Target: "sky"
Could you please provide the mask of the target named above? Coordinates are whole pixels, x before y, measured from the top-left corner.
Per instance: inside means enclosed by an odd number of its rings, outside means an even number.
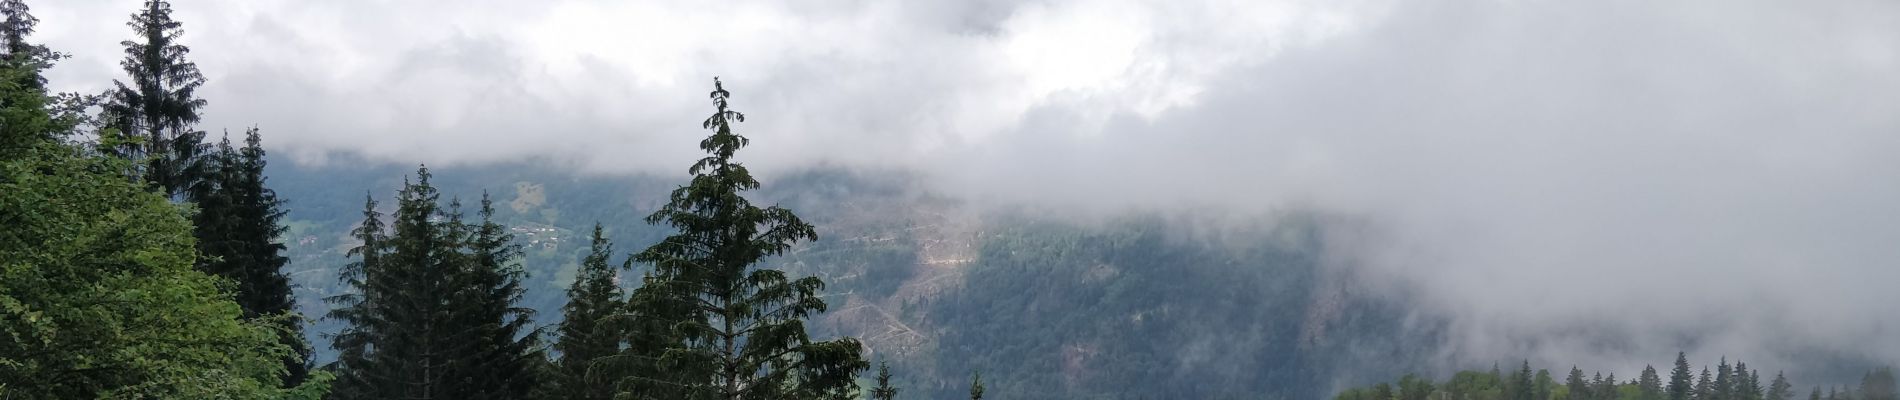
[[[614,1],[175,0],[191,55],[207,77],[205,130],[261,128],[273,153],[316,166],[339,159],[438,164],[544,159],[594,171],[679,171],[692,160],[714,75],[723,78],[753,143],[744,160],[766,170],[818,163],[919,170],[946,190],[969,197],[1110,209],[1204,207],[1255,211],[1306,207],[1365,217],[1387,232],[1357,249],[1376,280],[1419,293],[1419,306],[1453,316],[1448,358],[1476,360],[1522,357],[1632,371],[1683,349],[1702,359],[1747,354],[1757,366],[1822,351],[1900,361],[1900,230],[1900,2],[1878,0],[1760,1],[1756,0],[1168,1],[827,0],[690,2]],[[48,74],[56,90],[98,92],[122,75],[117,64],[134,0],[34,1],[42,42],[75,55]]]

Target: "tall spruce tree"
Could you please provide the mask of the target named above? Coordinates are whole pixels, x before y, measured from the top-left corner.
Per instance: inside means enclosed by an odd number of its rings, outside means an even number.
[[[1694,388],[1694,394],[1693,398],[1699,400],[1715,398],[1715,389],[1709,369],[1705,365],[1702,369],[1697,382]]]
[[[27,38],[33,33],[39,20],[29,13],[30,9],[22,0],[0,0],[0,39],[5,40],[0,45],[0,160],[23,155],[29,149],[38,145],[51,144],[78,127],[76,121],[67,120],[55,106],[61,99],[48,95],[42,72],[64,55],[53,52],[43,46],[30,43]]]
[[[621,300],[624,296],[617,282],[617,270],[608,264],[612,253],[612,245],[605,236],[604,229],[598,222],[594,227],[589,251],[580,264],[574,281],[567,290],[569,299],[563,308],[563,319],[558,328],[559,339],[554,343],[554,348],[560,355],[557,391],[563,399],[611,399],[615,393],[613,383],[592,367],[595,361],[618,353],[624,334],[614,328],[613,316],[622,310]]]
[[[1574,366],[1572,370],[1567,376],[1566,385],[1570,398],[1580,400],[1593,398],[1590,395],[1591,388],[1584,378],[1583,373],[1578,367]]]
[[[1534,384],[1532,372],[1527,359],[1522,362],[1520,370],[1513,372],[1510,378],[1510,382],[1506,387],[1506,398],[1514,400],[1531,400],[1534,396]]]
[[[1715,374],[1712,389],[1712,398],[1722,400],[1735,400],[1735,388],[1734,369],[1726,361],[1726,357],[1722,357],[1719,362]]]
[[[886,362],[880,361],[878,369],[878,373],[875,379],[876,385],[870,392],[871,400],[894,400],[899,392],[898,388],[892,386],[891,381],[891,375],[888,366]]]
[[[17,76],[8,77],[8,81],[20,85],[21,90],[45,91],[46,80],[40,72],[49,67],[53,61],[65,55],[52,52],[44,46],[32,43],[28,39],[36,30],[39,20],[31,14],[29,6],[22,0],[0,0],[0,61],[28,72]]]
[[[1651,365],[1646,365],[1639,376],[1637,381],[1641,400],[1662,400],[1664,395],[1663,386],[1657,371]]]
[[[283,203],[265,183],[265,154],[258,129],[248,129],[243,148],[234,148],[228,137],[223,139],[214,152],[203,158],[210,173],[190,186],[190,196],[196,199],[200,210],[194,217],[194,234],[200,256],[197,266],[201,271],[224,278],[234,283],[235,297],[244,312],[244,319],[266,319],[279,329],[280,341],[295,351],[284,359],[287,374],[283,380],[287,387],[301,384],[309,369],[307,361],[310,350],[301,333],[302,317],[295,312],[289,279],[281,270],[289,261],[283,254],[285,246],[276,239],[286,231],[280,222],[285,213],[281,207]]]
[[[383,256],[388,250],[388,241],[384,214],[376,209],[377,203],[372,195],[366,195],[362,221],[350,233],[359,245],[348,250],[346,256],[356,259],[341,268],[337,279],[354,291],[325,298],[334,307],[325,318],[343,322],[345,327],[330,337],[332,346],[338,353],[337,359],[330,367],[337,376],[329,398],[342,399],[374,399],[384,381],[370,374],[376,367],[368,356],[373,334],[382,330],[385,321],[373,306],[382,303],[380,290],[369,290],[371,282],[384,282],[382,278],[370,279],[370,274],[380,274],[383,270]],[[378,295],[376,301],[370,301],[370,295]]]
[[[1766,398],[1770,400],[1792,400],[1794,394],[1792,386],[1785,376],[1782,372],[1777,372],[1776,376],[1770,385],[1767,393]]]
[[[1690,366],[1686,358],[1686,352],[1679,352],[1675,362],[1675,366],[1671,374],[1667,389],[1669,400],[1689,400],[1693,391],[1693,386]]]
[[[827,309],[819,293],[825,285],[818,277],[790,278],[780,270],[756,266],[765,258],[785,253],[796,241],[817,239],[814,228],[783,207],[756,207],[742,194],[761,185],[733,156],[750,141],[732,131],[732,124],[743,121],[744,115],[727,107],[730,94],[716,77],[710,96],[716,111],[701,124],[714,132],[699,144],[707,154],[687,170],[693,177],[689,184],[673,191],[667,204],[645,219],[649,223],[666,223],[679,231],[635,256],[636,261],[653,266],[652,278],[632,297],[637,301],[658,303],[638,307],[678,311],[679,319],[665,323],[679,339],[656,360],[672,373],[666,376],[634,377],[630,379],[661,382],[677,391],[666,397],[690,399],[839,398],[856,391],[855,374],[869,366],[860,356],[861,346],[854,338],[812,342],[804,325],[804,319]]]
[[[495,211],[491,197],[484,191],[478,212],[481,219],[467,245],[473,261],[463,267],[463,283],[453,287],[462,297],[457,303],[465,306],[452,311],[465,321],[455,325],[467,333],[476,345],[470,352],[458,357],[470,367],[453,369],[460,381],[469,383],[473,391],[464,398],[485,399],[517,399],[526,397],[538,384],[535,361],[546,359],[540,351],[540,333],[532,327],[533,308],[518,306],[526,290],[520,284],[527,276],[519,265],[521,249],[506,228],[495,220]]]
[[[181,24],[173,19],[170,3],[162,0],[147,0],[128,24],[139,37],[135,40],[122,41],[126,56],[120,63],[131,82],[114,81],[115,88],[108,93],[103,118],[104,122],[127,134],[142,138],[120,151],[126,158],[146,161],[140,176],[169,197],[174,197],[206,173],[197,159],[206,147],[202,142],[205,134],[193,128],[200,118],[199,110],[207,103],[194,92],[206,81],[197,66],[186,58],[189,48],[177,42],[182,34]]]
[[[358,294],[340,299],[344,306],[331,314],[352,324],[334,339],[340,353],[335,398],[478,399],[521,399],[536,387],[537,333],[527,330],[529,311],[515,305],[521,295],[519,268],[512,264],[518,251],[504,227],[494,221],[492,203],[484,196],[479,225],[465,222],[456,201],[445,209],[438,204],[439,194],[431,184],[428,169],[421,168],[414,183],[405,183],[388,235],[381,232],[373,202],[366,205],[366,219],[355,235],[365,243],[352,252],[359,260],[344,268],[343,279],[357,286]]]

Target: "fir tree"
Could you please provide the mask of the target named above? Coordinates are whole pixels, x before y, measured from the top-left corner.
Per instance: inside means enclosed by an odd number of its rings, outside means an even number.
[[[890,381],[891,375],[888,366],[885,362],[880,361],[876,378],[876,386],[870,391],[871,399],[876,400],[894,400],[899,392],[899,389],[892,386]]]
[[[1777,372],[1776,376],[1770,385],[1766,397],[1769,400],[1791,400],[1794,395],[1793,389],[1791,383],[1787,380],[1782,372]]]
[[[1860,386],[1861,400],[1893,400],[1900,399],[1900,391],[1896,387],[1896,380],[1890,367],[1881,367],[1870,372],[1865,375]]]
[[[31,43],[28,39],[35,31],[39,20],[30,13],[30,7],[22,0],[0,0],[0,61],[27,72],[7,79],[13,83],[18,84],[21,90],[44,92],[46,81],[40,72],[50,67],[52,62],[65,56],[51,51],[44,46]]]
[[[537,333],[527,330],[529,310],[515,306],[521,295],[519,268],[512,264],[518,250],[503,227],[494,221],[492,203],[484,196],[480,224],[465,223],[457,201],[442,209],[426,168],[418,170],[416,183],[405,183],[388,235],[381,234],[372,203],[366,206],[366,221],[356,234],[365,244],[353,253],[360,261],[344,268],[343,278],[358,286],[358,294],[344,299],[345,307],[332,314],[352,324],[335,339],[340,352],[336,398],[487,399],[521,399],[537,386]]]
[[[1566,381],[1566,386],[1568,389],[1570,398],[1580,400],[1593,398],[1590,394],[1591,388],[1584,378],[1583,373],[1579,368],[1573,366],[1572,370],[1568,375]]]
[[[465,243],[470,258],[452,278],[451,290],[460,296],[451,303],[451,314],[460,314],[453,326],[466,333],[472,346],[467,353],[454,356],[459,368],[452,369],[451,382],[466,382],[461,391],[469,395],[454,398],[520,399],[538,386],[534,360],[546,358],[538,352],[539,335],[531,326],[534,309],[518,306],[525,291],[520,284],[526,276],[517,263],[521,250],[505,227],[495,221],[492,198],[484,191],[478,212],[481,220]]]
[[[682,318],[665,323],[679,339],[656,360],[670,372],[666,377],[629,377],[638,381],[657,381],[678,391],[670,398],[829,398],[855,391],[855,374],[869,365],[859,357],[860,344],[852,338],[814,343],[809,337],[802,320],[827,308],[818,294],[825,284],[816,277],[792,279],[779,270],[755,266],[764,258],[784,253],[797,241],[817,239],[813,227],[788,210],[776,206],[763,208],[751,204],[741,193],[761,186],[742,165],[732,158],[749,140],[732,132],[732,124],[743,121],[743,115],[728,108],[729,93],[717,79],[711,97],[717,111],[702,124],[714,133],[699,143],[709,155],[689,168],[692,182],[673,191],[667,204],[646,219],[650,223],[666,223],[679,231],[635,256],[637,261],[654,267],[652,278],[635,292],[634,301],[650,303],[638,307],[672,311]],[[661,319],[661,315],[642,315],[646,318]]]
[[[1734,396],[1735,392],[1735,387],[1734,370],[1727,362],[1724,356],[1718,364],[1714,378],[1712,389],[1712,399],[1725,400],[1736,400]]]
[[[200,119],[199,110],[207,103],[194,92],[206,81],[195,64],[186,59],[189,48],[177,42],[182,33],[181,24],[173,19],[170,3],[162,0],[147,0],[128,24],[139,38],[121,42],[127,56],[120,63],[132,83],[115,81],[115,89],[108,93],[108,102],[104,107],[106,123],[122,131],[142,138],[135,147],[119,150],[127,158],[146,161],[141,177],[170,197],[178,194],[205,173],[197,158],[205,148],[202,142],[205,133],[192,128]]]
[[[1651,365],[1646,365],[1644,369],[1639,376],[1638,383],[1639,392],[1642,400],[1662,400],[1664,394],[1661,380],[1656,370]]]
[[[559,337],[553,348],[562,355],[558,365],[561,397],[572,399],[611,399],[614,393],[612,382],[601,378],[591,367],[594,361],[618,353],[623,333],[612,329],[611,317],[621,309],[622,292],[617,283],[617,271],[608,264],[612,253],[612,245],[605,236],[603,226],[597,223],[594,228],[589,251],[581,262],[574,281],[567,290],[569,301],[563,306],[563,319],[558,328]]]
[[[382,293],[369,291],[369,282],[382,282],[380,278],[372,280],[368,275],[381,273],[383,269],[382,258],[388,246],[383,214],[376,209],[377,203],[372,196],[366,195],[362,222],[350,232],[359,245],[348,250],[346,256],[356,259],[340,268],[338,280],[356,291],[328,297],[324,300],[334,306],[325,318],[344,322],[345,326],[341,331],[330,336],[332,347],[338,351],[338,358],[330,367],[337,376],[330,397],[340,399],[363,399],[374,398],[382,382],[368,373],[375,368],[368,356],[372,336],[384,322],[370,307],[383,301],[370,301],[369,295]]]
[[[1694,389],[1694,394],[1693,398],[1699,400],[1711,400],[1715,398],[1714,384],[1712,380],[1710,371],[1705,364],[1700,374],[1696,385]]]
[[[1520,370],[1513,372],[1511,377],[1510,384],[1506,386],[1507,392],[1506,398],[1516,400],[1530,400],[1534,395],[1534,388],[1532,372],[1527,360],[1523,360]]]
[[[1690,400],[1693,389],[1690,366],[1686,358],[1686,352],[1679,352],[1675,362],[1667,388],[1668,396],[1668,400]]]
[[[307,359],[310,351],[301,334],[301,316],[296,314],[288,277],[281,270],[289,261],[283,254],[285,246],[276,239],[286,231],[280,222],[285,213],[281,208],[283,202],[265,184],[265,155],[258,130],[253,128],[247,132],[244,147],[234,149],[227,136],[205,160],[212,173],[197,182],[190,188],[191,197],[196,198],[200,211],[194,217],[194,231],[200,255],[197,268],[235,283],[235,298],[243,310],[244,319],[268,319],[279,329],[280,341],[295,351],[284,360],[287,374],[284,380],[286,387],[300,385],[308,370]]]
[[[973,378],[970,387],[970,400],[980,400],[984,397],[985,388],[981,380],[980,373],[973,373]]]

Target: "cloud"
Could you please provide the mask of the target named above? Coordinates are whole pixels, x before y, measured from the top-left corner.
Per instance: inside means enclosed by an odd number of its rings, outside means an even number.
[[[1391,232],[1365,255],[1377,276],[1416,289],[1422,308],[1454,318],[1446,358],[1461,361],[1522,357],[1633,371],[1680,348],[1708,358],[1729,354],[1791,362],[1807,350],[1897,358],[1900,293],[1900,77],[1900,5],[1885,1],[1265,1],[738,1],[718,3],[585,1],[509,2],[261,0],[176,4],[195,58],[209,78],[207,129],[261,125],[279,151],[313,162],[338,152],[390,161],[473,162],[538,157],[604,170],[674,169],[692,157],[712,75],[726,78],[755,145],[747,161],[774,166],[826,161],[921,169],[961,196],[1098,207],[1321,208],[1367,216]],[[76,56],[51,74],[56,88],[99,90],[115,77],[124,17],[137,1],[78,0],[36,5],[43,22],[41,39]]]

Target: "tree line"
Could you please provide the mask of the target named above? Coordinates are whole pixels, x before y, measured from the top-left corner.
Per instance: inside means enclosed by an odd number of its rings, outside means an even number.
[[[1621,381],[1613,374],[1593,373],[1587,379],[1582,370],[1573,366],[1562,382],[1557,382],[1548,369],[1540,369],[1533,373],[1529,361],[1524,361],[1516,371],[1504,375],[1495,365],[1489,372],[1470,370],[1458,372],[1442,383],[1408,374],[1391,383],[1382,382],[1367,386],[1346,389],[1335,396],[1334,400],[1423,400],[1446,399],[1530,400],[1793,400],[1801,396],[1796,386],[1780,371],[1765,381],[1760,370],[1750,370],[1745,362],[1738,360],[1731,365],[1725,356],[1712,371],[1706,364],[1698,372],[1692,369],[1685,354],[1680,351],[1666,381],[1653,366],[1645,366],[1636,379]],[[1813,386],[1804,398],[1811,400],[1900,400],[1900,391],[1891,368],[1881,367],[1865,373],[1858,386]]]
[[[523,292],[520,250],[485,193],[469,217],[459,199],[442,200],[424,166],[394,195],[394,212],[385,216],[370,193],[340,277],[353,291],[325,299],[335,307],[323,317],[345,322],[348,328],[326,338],[341,354],[334,363],[312,366],[283,268],[285,201],[268,188],[261,131],[250,127],[236,145],[227,134],[213,146],[196,126],[207,102],[195,93],[204,83],[168,1],[148,0],[129,19],[135,38],[123,42],[125,79],[103,94],[48,93],[42,72],[67,56],[28,41],[38,23],[23,0],[0,0],[0,38],[0,207],[0,366],[0,398],[37,398],[622,399],[859,398],[859,374],[869,367],[855,338],[820,340],[809,335],[803,321],[827,310],[820,278],[791,276],[758,263],[817,237],[816,229],[787,208],[754,205],[743,194],[761,185],[733,156],[750,141],[732,130],[745,116],[729,107],[730,94],[716,77],[710,97],[716,111],[702,123],[711,133],[698,147],[708,155],[687,168],[692,181],[672,191],[668,203],[644,221],[669,226],[678,232],[614,265],[614,250],[599,225],[558,326],[532,326],[532,310],[517,306]],[[881,365],[871,398],[896,399],[889,370]],[[630,291],[619,280],[638,265],[645,271]],[[981,378],[971,380],[971,398],[982,398]]]

